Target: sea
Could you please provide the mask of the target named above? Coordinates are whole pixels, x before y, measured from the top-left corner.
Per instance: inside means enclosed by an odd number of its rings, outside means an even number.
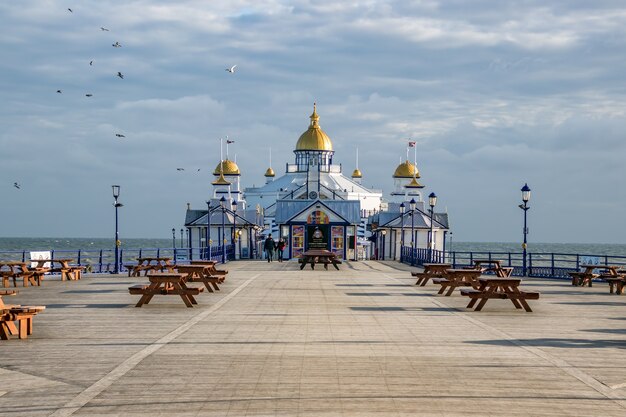
[[[114,239],[106,238],[18,238],[0,237],[0,253],[16,251],[49,251],[86,250],[91,251],[114,248]],[[576,254],[594,256],[626,256],[626,244],[600,244],[578,243],[528,243],[528,252],[541,253]],[[450,242],[446,242],[448,251],[465,252],[520,253],[522,249],[520,243],[512,242]],[[130,239],[122,239],[122,249],[152,249],[159,248],[172,249],[172,239],[128,238]],[[183,247],[179,238],[175,240],[177,249]]]

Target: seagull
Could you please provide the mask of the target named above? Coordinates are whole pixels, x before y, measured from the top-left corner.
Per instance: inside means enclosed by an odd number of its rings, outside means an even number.
[[[67,8],[67,10],[71,13],[73,13],[73,10],[71,8]]]
[[[113,47],[118,48],[122,46],[119,42],[116,41],[114,44],[112,44]]]
[[[177,171],[184,171],[184,168],[177,168],[176,167]]]
[[[117,76],[122,79],[124,78],[124,75],[120,72],[119,73],[118,71]]]
[[[62,93],[62,89],[61,91],[60,89],[56,91],[57,93],[61,94]]]
[[[108,31],[110,30],[104,27],[100,27],[101,31]]]
[[[91,66],[93,65],[93,61],[92,59],[89,63],[90,67]]]
[[[202,169],[197,169],[197,172],[200,172],[201,170]]]
[[[115,136],[121,138],[125,138],[126,136],[122,134],[116,133]]]
[[[19,185],[17,182],[14,182],[13,186],[18,189],[21,189],[20,183]]]
[[[236,69],[237,65],[233,65],[232,67],[228,68],[227,68],[224,70],[230,73],[234,73],[235,71],[235,67]]]
[[[85,97],[91,97],[94,95],[90,93],[89,93],[85,95],[87,96]]]

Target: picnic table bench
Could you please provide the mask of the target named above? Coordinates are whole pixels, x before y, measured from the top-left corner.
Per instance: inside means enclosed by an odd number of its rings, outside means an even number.
[[[23,286],[26,287],[30,285],[36,286],[40,286],[45,273],[49,271],[49,268],[40,268],[38,267],[32,268],[28,266],[29,261],[0,261],[0,271],[3,267],[5,268],[2,274],[3,286],[6,287],[9,283],[9,279],[13,279],[14,287],[17,287],[17,280],[21,278],[23,281]]]
[[[626,270],[616,270],[617,275],[607,274],[603,274],[599,277],[607,282],[608,282],[610,290],[610,294],[623,295],[623,290],[626,285]]]
[[[433,283],[441,285],[441,287],[437,294],[443,294],[448,297],[453,293],[454,289],[460,286],[471,286],[474,288],[479,288],[478,276],[479,278],[482,272],[483,271],[474,269],[447,269],[445,278],[432,278]],[[445,294],[446,289],[448,290]]]
[[[443,263],[423,263],[424,272],[411,272],[412,276],[417,278],[417,281],[415,285],[425,286],[430,278],[445,278],[447,269],[451,268],[453,266],[451,264]]]
[[[136,285],[129,287],[129,294],[142,295],[135,307],[140,307],[150,302],[154,295],[179,295],[187,307],[193,307],[197,302],[194,297],[204,290],[204,287],[194,287],[186,285],[186,280],[187,274],[179,273],[153,273],[147,275],[150,285]]]
[[[173,272],[174,265],[170,263],[171,258],[167,257],[138,257],[137,260],[137,264],[124,264],[124,266],[128,271],[128,276],[131,277],[131,276],[138,277],[142,271],[144,271],[144,275],[148,275],[149,272],[163,272],[167,269],[169,272]]]
[[[0,292],[0,340],[8,340],[13,335],[17,335],[19,339],[24,339],[33,332],[33,317],[37,314],[45,309],[45,306],[32,306],[10,305],[4,304],[1,296],[16,295],[16,291],[5,290]]]
[[[199,282],[203,283],[206,288],[209,292],[214,292],[214,289],[218,291],[220,290],[218,284],[220,281],[221,277],[217,276],[211,275],[210,271],[210,267],[206,265],[177,265],[176,268],[179,273],[187,274],[186,282]]]
[[[301,263],[300,268],[302,271],[308,262],[313,270],[314,270],[316,263],[323,264],[324,268],[328,271],[328,265],[331,264],[335,267],[335,269],[339,270],[338,265],[342,263],[338,258],[336,254],[327,250],[310,250],[303,253],[299,261]]]
[[[514,267],[502,267],[502,260],[492,259],[473,259],[474,269],[480,270],[484,272],[492,272],[498,277],[507,277],[511,276]]]
[[[594,273],[595,270],[606,271],[606,275],[616,277],[618,276],[617,270],[621,267],[613,265],[599,265],[585,264],[579,266],[585,270],[583,271],[567,272],[572,278],[572,286],[583,286],[587,285],[592,288],[592,280],[601,276],[602,275],[598,273]]]
[[[526,300],[539,299],[540,293],[536,292],[520,291],[519,286],[521,279],[517,278],[497,277],[482,277],[478,279],[480,284],[479,288],[465,289],[461,289],[461,294],[472,298],[466,308],[472,308],[478,302],[474,311],[481,311],[488,300],[493,298],[500,299],[509,299],[517,309],[523,308],[527,312],[533,312]]]
[[[75,260],[69,258],[63,258],[59,259],[31,259],[31,263],[37,262],[36,268],[48,268],[48,272],[61,273],[61,277],[62,281],[69,280],[80,280],[82,276],[82,272],[85,270],[85,266],[73,265],[69,264]],[[54,268],[54,266],[55,263],[60,265]],[[52,267],[47,267],[46,264],[50,265]]]
[[[220,270],[216,269],[217,262],[209,260],[193,260],[189,262],[192,265],[204,265],[208,267],[208,272],[213,276],[218,276],[220,279],[219,283],[224,282],[229,270]]]

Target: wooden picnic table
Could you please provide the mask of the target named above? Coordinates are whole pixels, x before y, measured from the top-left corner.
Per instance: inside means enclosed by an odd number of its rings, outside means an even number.
[[[513,271],[513,267],[502,267],[502,262],[504,261],[493,259],[474,259],[473,261],[475,269],[478,269],[484,272],[493,271],[497,277],[509,277]],[[483,267],[484,264],[487,267]]]
[[[424,272],[411,272],[412,276],[417,277],[417,281],[415,285],[425,286],[430,278],[441,278],[445,277],[447,269],[451,268],[453,265],[446,263],[423,263]]]
[[[179,273],[187,274],[186,282],[200,282],[204,284],[206,288],[209,292],[214,292],[214,289],[219,291],[220,289],[218,285],[220,281],[220,277],[218,276],[211,275],[210,266],[206,265],[176,265],[176,268]]]
[[[220,277],[220,282],[224,281],[227,274],[228,274],[228,270],[220,270],[216,269],[217,262],[210,260],[194,260],[190,261],[190,265],[204,265],[208,267],[208,270],[211,275]]]
[[[478,279],[482,272],[481,270],[471,269],[446,269],[446,276],[442,278],[433,278],[433,283],[440,284],[441,288],[438,292],[438,294],[443,294],[449,296],[453,293],[454,289],[460,286],[470,286],[474,288],[478,288],[480,284],[479,285]],[[445,294],[446,289],[448,290]]]
[[[509,299],[514,305],[518,309],[524,308],[527,313],[532,311],[526,300],[531,299],[538,299],[540,294],[537,292],[526,292],[520,291],[519,286],[521,282],[521,278],[515,278],[491,277],[485,276],[478,279],[480,287],[471,289],[462,289],[461,294],[472,298],[466,308],[472,308],[478,302],[474,311],[481,311],[488,300],[492,298]]]
[[[619,276],[617,271],[621,268],[621,266],[611,265],[601,265],[583,264],[579,266],[585,270],[583,271],[567,272],[572,278],[572,286],[585,286],[586,283],[590,287],[592,287],[592,280],[601,276],[601,274],[595,273],[594,274],[594,270],[600,270],[607,271],[606,275],[615,277]]]
[[[2,296],[8,296],[16,295],[17,291],[11,290],[0,291],[0,339],[7,340],[13,335],[17,335],[19,339],[24,339],[33,332],[33,317],[40,312],[45,310],[45,306],[32,306],[8,305],[3,302]]]
[[[62,258],[56,259],[31,259],[31,262],[37,262],[37,268],[44,268],[47,263],[53,266],[55,263],[60,264],[60,267],[54,268],[55,267],[49,268],[49,272],[60,272],[61,274],[62,281],[69,280],[80,280],[82,275],[82,271],[86,268],[82,266],[73,266],[69,264],[75,260],[71,258]]]
[[[143,274],[147,276],[149,272],[155,272],[157,271],[162,272],[167,269],[169,272],[173,272],[174,265],[171,264],[171,258],[167,257],[137,257],[137,264],[130,264],[124,265],[128,270],[129,277],[132,276],[140,276],[141,271],[145,271]]]
[[[135,307],[139,307],[150,302],[154,295],[179,295],[187,307],[193,307],[197,302],[194,297],[204,290],[204,287],[191,287],[186,285],[186,281],[188,274],[182,273],[152,273],[147,275],[150,285],[136,285],[129,287],[129,294],[142,295]]]
[[[601,274],[600,278],[604,280],[609,284],[610,294],[622,295],[624,287],[626,287],[626,270],[620,269],[617,267],[606,274]]]
[[[332,264],[335,268],[335,269],[339,270],[338,266],[341,262],[334,253],[327,250],[310,250],[303,253],[300,259],[300,269],[303,270],[307,263],[311,264],[311,269],[315,270],[314,269],[316,263],[320,263],[323,264],[325,269],[328,270],[328,264]]]
[[[26,287],[30,284],[34,286],[41,286],[41,281],[45,273],[49,271],[49,268],[37,268],[39,267],[32,268],[28,265],[30,261],[0,261],[0,271],[3,267],[11,269],[9,271],[5,270],[2,274],[3,282],[3,286],[7,287],[9,278],[13,278],[13,283],[16,288],[17,284],[17,279],[22,278],[23,280],[23,286]],[[19,270],[15,269],[19,267]]]

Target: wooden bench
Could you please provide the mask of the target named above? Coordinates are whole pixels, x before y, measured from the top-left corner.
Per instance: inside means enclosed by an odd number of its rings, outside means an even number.
[[[471,288],[464,288],[460,290],[462,296],[468,296],[473,299],[478,298],[484,298],[507,299],[524,299],[537,300],[540,296],[540,292],[533,292],[521,291],[518,293],[510,294],[498,292],[493,293],[486,295],[483,291]]]
[[[193,307],[197,302],[193,296],[198,294],[204,291],[204,287],[195,287],[186,285],[186,274],[176,273],[160,273],[147,275],[150,285],[136,285],[129,287],[129,293],[135,295],[142,295],[135,307],[140,307],[144,304],[148,304],[154,295],[179,295],[187,307]]]
[[[584,287],[586,283],[590,287],[592,287],[592,280],[600,275],[596,274],[583,272],[567,272],[572,278],[572,286],[582,286]]]
[[[610,294],[615,294],[619,295],[623,294],[623,289],[626,284],[626,277],[620,276],[601,276],[602,279],[608,282],[610,290]]]
[[[523,308],[527,312],[533,312],[526,300],[537,300],[540,296],[540,292],[532,292],[519,290],[520,279],[504,277],[479,277],[480,287],[471,289],[467,288],[461,289],[461,296],[467,296],[471,299],[466,308],[472,308],[478,302],[475,311],[480,311],[489,299],[509,299],[517,309]]]
[[[0,339],[4,340],[8,340],[11,335],[17,335],[19,339],[26,339],[28,335],[31,335],[33,331],[33,320],[34,316],[45,309],[45,306],[11,306],[11,307],[0,310]]]

